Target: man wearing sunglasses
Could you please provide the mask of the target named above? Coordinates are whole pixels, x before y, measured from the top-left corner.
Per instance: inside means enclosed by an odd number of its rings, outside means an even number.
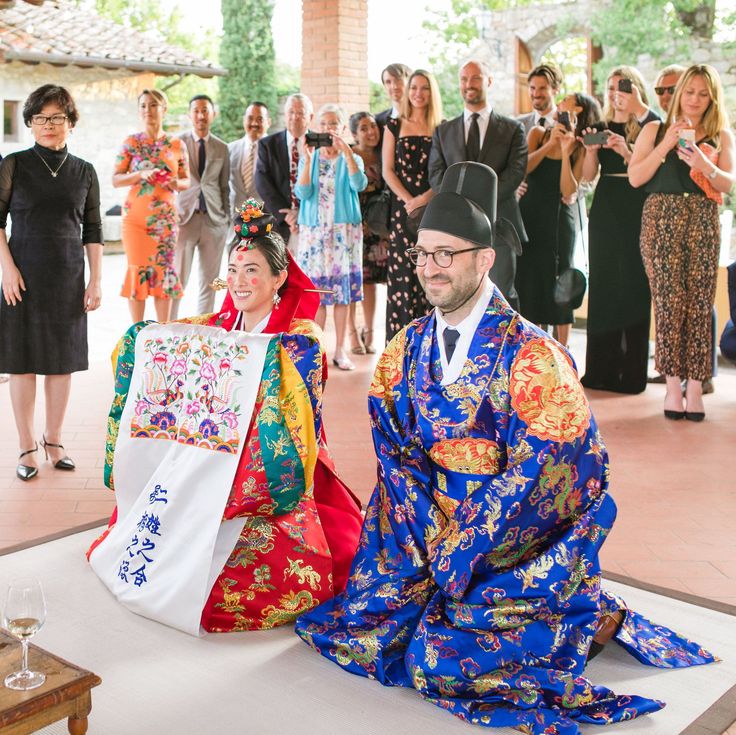
[[[393,338],[379,361],[369,393],[369,409],[378,464],[378,483],[368,506],[361,539],[345,592],[298,618],[295,631],[312,647],[350,672],[393,686],[413,687],[429,701],[471,723],[540,733],[577,732],[576,722],[617,721],[660,709],[661,703],[638,697],[618,697],[604,687],[594,687],[582,674],[586,661],[614,636],[642,661],[662,666],[710,663],[714,657],[669,630],[652,641],[653,625],[601,588],[598,552],[615,518],[615,504],[608,492],[608,456],[569,355],[560,345],[513,310],[489,277],[497,244],[513,245],[513,225],[496,217],[496,176],[492,169],[478,162],[461,162],[448,167],[437,195],[429,202],[420,224],[416,246],[408,252],[434,311],[408,325]]]
[[[660,71],[655,84],[654,89],[660,107],[663,112],[667,114],[674,95],[675,88],[679,79],[686,69],[682,66],[674,64],[665,68]]]

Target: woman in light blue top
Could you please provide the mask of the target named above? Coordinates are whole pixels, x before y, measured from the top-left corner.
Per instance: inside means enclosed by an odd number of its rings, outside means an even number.
[[[330,292],[322,294],[316,320],[323,329],[326,319],[326,306],[333,306],[336,332],[336,348],[333,364],[343,371],[356,368],[346,354],[344,348],[349,303],[362,301],[362,220],[358,194],[368,185],[362,159],[354,154],[341,136],[346,126],[346,115],[340,106],[329,104],[321,107],[317,116],[319,132],[331,134],[332,146],[318,147],[307,146],[305,154],[301,157],[295,195],[300,199],[298,264],[318,287]]]

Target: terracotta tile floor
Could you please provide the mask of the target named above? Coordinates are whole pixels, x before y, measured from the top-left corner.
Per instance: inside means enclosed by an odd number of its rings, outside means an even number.
[[[619,506],[618,520],[602,551],[602,564],[606,570],[665,587],[736,605],[736,472],[729,468],[736,446],[736,369],[722,367],[716,382],[716,394],[705,397],[707,420],[701,424],[665,421],[661,414],[664,386],[651,385],[643,395],[629,397],[590,391],[589,397],[611,457],[611,491]],[[105,306],[90,318],[91,370],[75,375],[63,442],[79,467],[72,473],[59,472],[43,462],[40,477],[26,484],[13,477],[18,449],[6,382],[0,387],[0,550],[107,517],[114,503],[102,482],[104,431],[113,386],[107,356],[128,322],[125,303],[116,296],[124,263],[121,255],[105,257]],[[330,447],[340,474],[364,501],[369,497],[376,476],[366,404],[366,395],[376,356],[355,356],[357,370],[346,374],[332,367],[325,395],[325,419]],[[573,332],[572,351],[580,364],[584,357],[584,332]],[[193,306],[186,296],[181,314],[192,313]],[[332,358],[334,341],[328,329],[328,355]],[[37,410],[39,439],[43,416],[41,404]]]

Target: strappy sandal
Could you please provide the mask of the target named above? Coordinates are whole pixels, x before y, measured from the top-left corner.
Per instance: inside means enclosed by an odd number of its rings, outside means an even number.
[[[376,354],[376,349],[372,343],[373,331],[375,330],[371,329],[363,328],[361,331],[361,339],[365,348],[365,352],[368,354]]]
[[[55,468],[61,470],[70,471],[75,470],[76,466],[73,460],[67,456],[65,456],[60,459],[52,463]],[[42,443],[45,453],[46,459],[49,460],[48,447],[58,448],[63,450],[64,449],[63,445],[55,443],[47,442],[44,434],[42,437]]]
[[[355,344],[351,348],[351,352],[354,354],[364,355],[367,354],[367,349],[363,341],[363,335],[362,331],[360,332],[356,329],[352,329],[350,332],[351,341]]]
[[[33,466],[26,465],[22,463],[19,463],[16,468],[16,475],[20,480],[25,481],[30,480],[38,475],[38,468]],[[19,456],[19,460],[27,455],[38,451],[38,445],[36,442],[36,446],[32,449],[21,452]]]

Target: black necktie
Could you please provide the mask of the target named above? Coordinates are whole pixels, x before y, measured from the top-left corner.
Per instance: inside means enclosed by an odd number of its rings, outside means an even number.
[[[198,142],[199,146],[198,159],[198,173],[200,181],[199,206],[199,211],[203,212],[203,213],[207,211],[204,195],[201,189],[202,177],[206,164],[206,155],[205,140],[201,137]]]
[[[546,128],[546,124],[547,122],[545,117],[540,117],[540,118],[538,121],[538,125],[542,127],[542,128]]]
[[[480,133],[478,121],[479,113],[471,113],[466,148],[467,161],[477,161],[480,153]]]
[[[446,327],[443,332],[443,338],[448,365],[449,364],[454,353],[457,341],[460,335],[458,331],[450,327]]]

